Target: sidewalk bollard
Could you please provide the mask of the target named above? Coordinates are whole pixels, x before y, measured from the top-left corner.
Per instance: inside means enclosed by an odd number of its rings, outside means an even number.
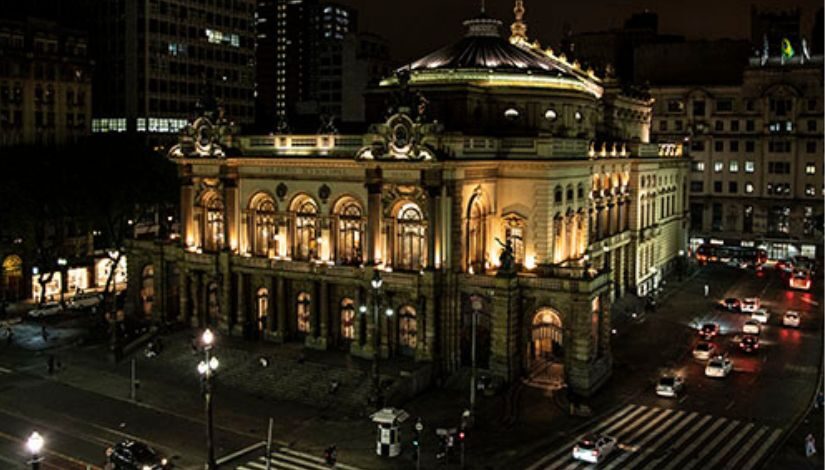
[[[266,447],[266,470],[271,470],[271,449],[273,429],[273,418],[269,417],[269,422]]]

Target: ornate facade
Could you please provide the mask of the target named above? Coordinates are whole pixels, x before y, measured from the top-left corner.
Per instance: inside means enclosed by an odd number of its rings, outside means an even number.
[[[376,331],[372,307],[392,308],[392,316],[380,315],[380,356],[405,357],[432,364],[434,373],[445,375],[470,364],[471,318],[477,314],[478,366],[500,380],[511,381],[550,358],[563,363],[567,383],[580,394],[591,394],[611,375],[610,308],[613,299],[628,292],[647,293],[674,264],[685,244],[687,163],[678,144],[648,144],[652,99],[624,96],[614,85],[522,40],[509,41],[499,35],[500,22],[483,16],[466,22],[468,34],[458,43],[410,64],[369,96],[368,106],[375,113],[391,110],[363,135],[230,136],[203,120],[205,146],[180,145],[170,154],[180,167],[182,228],[179,241],[133,243],[130,255],[130,302],[137,311],[198,326],[213,325],[227,334],[277,342],[301,342],[310,348],[343,350],[357,357],[373,357]],[[377,298],[369,281],[377,269],[385,281]],[[186,135],[196,140],[202,133],[195,127]]]

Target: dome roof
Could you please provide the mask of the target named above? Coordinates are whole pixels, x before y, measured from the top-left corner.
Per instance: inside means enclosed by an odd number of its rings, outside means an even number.
[[[483,14],[463,22],[468,31],[460,41],[437,50],[403,67],[398,71],[411,71],[411,83],[443,81],[484,82],[491,85],[495,80],[513,85],[515,80],[519,86],[547,86],[551,83],[558,85],[564,83],[569,87],[578,88],[598,96],[602,93],[598,80],[568,63],[538,49],[527,43],[515,44],[502,37],[500,31],[502,22]],[[381,83],[393,84],[395,79],[388,79]],[[443,74],[450,74],[449,79]]]

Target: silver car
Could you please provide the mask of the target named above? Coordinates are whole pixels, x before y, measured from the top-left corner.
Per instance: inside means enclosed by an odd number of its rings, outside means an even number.
[[[656,386],[656,394],[660,396],[673,398],[676,397],[682,393],[684,388],[684,379],[678,376],[662,376],[659,380]]]

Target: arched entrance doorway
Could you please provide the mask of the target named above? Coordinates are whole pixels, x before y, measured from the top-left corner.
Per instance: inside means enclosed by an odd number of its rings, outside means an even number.
[[[558,390],[563,387],[565,381],[563,341],[563,327],[560,314],[552,308],[542,307],[537,310],[530,324],[526,367],[528,374],[528,379],[527,383],[531,386],[550,391]]]
[[[21,293],[21,289],[23,281],[23,264],[21,258],[16,255],[9,255],[3,260],[2,267],[2,279],[0,279],[0,286],[3,290],[2,295],[2,300],[16,301],[22,297]]]
[[[551,361],[554,359],[559,359],[563,357],[563,329],[561,319],[558,313],[553,309],[544,307],[539,309],[533,318],[530,335],[531,341],[531,362],[544,361]]]

